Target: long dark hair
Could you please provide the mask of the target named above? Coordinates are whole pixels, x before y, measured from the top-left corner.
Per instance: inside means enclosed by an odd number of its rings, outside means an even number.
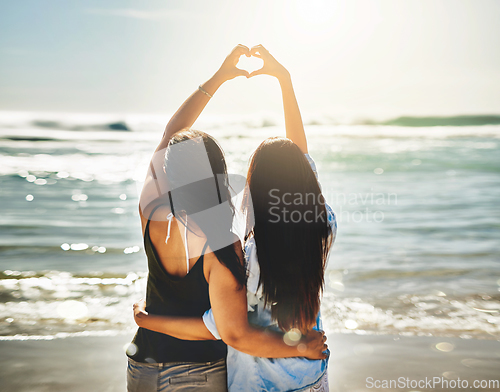
[[[208,244],[219,261],[228,268],[237,280],[242,288],[246,282],[246,270],[235,250],[233,242],[235,237],[231,232],[234,214],[234,206],[231,200],[231,195],[226,163],[222,149],[213,137],[203,132],[186,128],[176,133],[170,140],[165,155],[165,172],[171,190],[176,183],[185,183],[185,178],[189,175],[202,178],[202,180],[187,184],[175,189],[165,197],[165,202],[169,203],[175,217],[186,225],[180,212],[185,210],[189,214],[203,211],[215,206],[219,206],[216,217],[212,214],[204,217],[199,217],[195,221],[207,238]],[[207,178],[207,172],[211,172],[212,178]],[[206,168],[207,158],[210,167]],[[175,202],[171,203],[173,193]]]
[[[298,328],[303,334],[313,326],[320,308],[320,298],[324,283],[324,272],[331,243],[331,230],[328,224],[324,199],[315,175],[301,150],[290,139],[274,137],[265,140],[257,149],[252,156],[247,178],[247,182],[254,214],[254,225],[251,231],[255,239],[260,271],[260,277],[266,304],[270,305],[273,319],[277,321],[280,328],[286,331],[292,328]]]

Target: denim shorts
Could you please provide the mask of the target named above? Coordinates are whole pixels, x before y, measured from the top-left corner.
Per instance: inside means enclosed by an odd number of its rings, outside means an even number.
[[[127,392],[167,392],[180,391],[184,392],[193,391],[202,391],[227,392],[227,379],[226,362],[225,358],[215,362],[198,363],[188,362],[148,363],[136,362],[128,357],[127,380]]]

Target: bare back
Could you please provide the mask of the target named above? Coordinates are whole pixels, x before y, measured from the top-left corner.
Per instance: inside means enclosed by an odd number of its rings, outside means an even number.
[[[143,236],[146,235],[145,231],[147,226],[148,216],[151,220],[149,226],[149,236],[159,260],[168,274],[181,278],[187,275],[188,271],[188,265],[186,259],[188,253],[189,261],[189,272],[198,260],[206,243],[207,239],[193,220],[188,220],[188,230],[185,229],[185,225],[172,216],[170,223],[167,217],[170,213],[170,208],[166,205],[162,205],[154,211],[151,217],[149,217],[153,208],[147,208],[144,214],[140,213],[142,226]],[[170,224],[170,236],[166,244],[166,239],[169,231]],[[208,274],[205,267],[204,269],[205,277],[208,278]]]

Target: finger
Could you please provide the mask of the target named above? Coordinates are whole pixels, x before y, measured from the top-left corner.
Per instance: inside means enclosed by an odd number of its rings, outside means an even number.
[[[259,45],[254,45],[251,49],[257,48],[260,49],[264,49],[262,50],[267,51],[267,49],[261,44],[257,44]]]
[[[258,52],[262,54],[264,53],[266,54],[270,52],[262,45],[260,44],[252,47],[250,51],[254,51]]]
[[[262,51],[257,48],[258,47],[254,47],[250,50],[250,54],[253,56],[261,58],[262,54]]]
[[[240,44],[238,44],[238,47],[241,48],[242,52],[243,53],[248,57],[252,56],[250,54],[250,50],[247,46]]]
[[[253,55],[257,54],[262,55],[268,54],[268,51],[264,48],[261,46],[255,46],[250,49],[250,53]]]
[[[264,75],[265,73],[266,72],[262,69],[260,69],[258,70],[253,71],[249,74],[249,78],[259,75]]]
[[[247,47],[243,45],[240,44],[236,46],[233,52],[241,56],[241,55],[245,54],[248,58],[250,55],[250,49]]]
[[[249,75],[248,71],[237,68],[236,67],[237,71],[237,76],[244,76],[248,78],[249,78],[250,73]]]

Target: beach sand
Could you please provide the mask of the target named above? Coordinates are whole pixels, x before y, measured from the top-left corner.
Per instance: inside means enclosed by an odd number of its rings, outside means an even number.
[[[495,340],[481,340],[429,337],[412,337],[342,334],[330,334],[328,341],[332,354],[329,367],[330,391],[377,391],[377,387],[368,388],[366,379],[371,376],[374,380],[397,380],[400,376],[412,380],[422,380],[434,377],[467,380],[469,384],[468,391],[483,390],[494,391],[500,388],[471,388],[473,380],[500,380],[500,342]],[[4,392],[39,392],[43,391],[94,392],[126,391],[126,358],[123,347],[133,336],[124,335],[113,337],[76,337],[46,341],[0,341],[0,389]],[[378,390],[396,390],[421,391],[427,388],[404,388],[378,388]],[[433,390],[451,391],[458,388],[443,388],[438,385]]]
[[[330,390],[338,392],[350,391],[350,392],[375,390],[394,391],[422,391],[426,390],[445,391],[458,390],[458,387],[452,388],[452,383],[442,385],[438,383],[433,389],[418,387],[406,388],[406,380],[423,380],[438,377],[450,381],[459,378],[468,382],[468,390],[473,391],[477,390],[500,391],[499,381],[496,388],[483,389],[471,387],[476,380],[500,380],[500,342],[496,340],[481,340],[434,337],[407,337],[384,335],[355,335],[337,334],[328,339],[332,356],[329,365]],[[397,388],[376,388],[374,384],[366,384],[369,377],[373,378],[372,382],[386,380],[397,380],[402,376],[405,380],[405,387]]]

